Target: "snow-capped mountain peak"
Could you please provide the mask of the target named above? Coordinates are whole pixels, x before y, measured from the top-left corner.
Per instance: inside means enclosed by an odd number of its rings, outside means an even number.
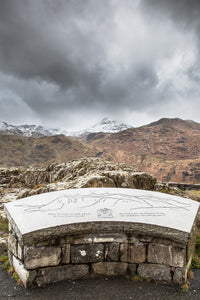
[[[0,133],[11,135],[15,135],[29,137],[35,137],[50,136],[52,135],[50,131],[42,126],[34,125],[21,125],[17,126],[9,124],[8,124],[5,122],[0,122]]]
[[[69,136],[80,137],[86,135],[90,133],[102,132],[107,133],[113,133],[117,132],[131,128],[131,126],[117,121],[111,120],[107,118],[103,118],[103,119],[91,127],[85,129],[80,131],[70,131],[53,128],[52,129],[46,128],[40,125],[27,125],[29,124],[16,126],[14,125],[8,124],[5,122],[0,122],[0,133],[12,135],[16,135],[28,137],[35,137],[50,136],[62,134]]]
[[[108,119],[109,118],[103,118],[103,119],[93,126],[91,128],[91,132],[100,132],[111,133],[118,132],[124,130],[125,130],[131,127],[132,126],[126,125],[128,124],[121,123],[117,121]]]
[[[103,118],[103,119],[94,125],[85,129],[80,131],[68,132],[67,134],[68,136],[81,137],[86,135],[90,133],[95,133],[99,132],[108,133],[115,133],[120,131],[125,130],[132,127],[132,126],[116,121],[108,119],[109,118]],[[64,131],[63,134],[65,134]]]

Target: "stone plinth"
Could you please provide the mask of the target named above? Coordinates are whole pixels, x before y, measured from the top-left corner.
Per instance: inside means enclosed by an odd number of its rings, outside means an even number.
[[[151,191],[128,189],[104,188],[91,188],[54,192],[25,198],[6,204],[5,209],[9,222],[10,233],[9,238],[9,254],[10,260],[26,287],[33,285],[39,286],[62,280],[93,276],[133,276],[137,274],[144,278],[148,278],[181,284],[186,278],[194,247],[194,228],[199,207],[198,203],[192,200]]]

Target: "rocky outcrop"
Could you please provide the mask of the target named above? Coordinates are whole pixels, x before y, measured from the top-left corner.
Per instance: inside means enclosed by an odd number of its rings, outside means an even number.
[[[72,188],[106,187],[136,188],[139,189],[154,190],[156,182],[156,178],[144,172],[140,172],[124,164],[114,163],[97,158],[85,158],[61,164],[55,163],[51,164],[45,168],[37,168],[21,169],[17,168],[5,169],[0,169],[0,187],[3,186],[2,193],[7,193],[7,198],[3,195],[2,200],[9,201],[8,192],[14,191],[16,194],[16,198],[21,198],[47,192]],[[12,196],[10,200],[14,200]]]
[[[4,168],[0,169],[0,214],[3,209],[3,204],[10,201],[34,195],[48,192],[72,188],[104,187],[110,187],[133,188],[151,190],[172,194],[200,201],[196,195],[190,194],[177,185],[174,185],[167,183],[156,182],[156,178],[144,172],[141,172],[125,164],[115,163],[98,158],[84,158],[64,163],[53,163],[44,168]]]

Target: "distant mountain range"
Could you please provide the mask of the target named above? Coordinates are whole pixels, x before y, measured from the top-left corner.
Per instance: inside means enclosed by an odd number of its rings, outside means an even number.
[[[8,124],[5,122],[0,122],[0,134],[12,135],[28,137],[35,137],[50,136],[52,135],[50,131],[42,126],[32,125],[23,125],[17,126],[9,124]]]
[[[28,137],[40,137],[49,136],[60,135],[62,134],[66,136],[82,137],[90,133],[102,132],[105,133],[114,133],[131,128],[131,126],[117,121],[111,120],[107,118],[104,118],[96,124],[89,128],[79,131],[70,131],[58,129],[57,128],[51,129],[42,126],[34,125],[21,125],[17,126],[9,124],[5,122],[0,122],[0,134],[14,135]]]
[[[128,164],[136,169],[144,171],[156,176],[159,181],[171,181],[193,183],[200,183],[200,124],[192,121],[175,118],[173,119],[164,118],[150,124],[136,128],[131,128],[125,129],[128,125],[119,123],[105,119],[88,129],[72,137],[60,135],[58,131],[49,133],[42,127],[33,125],[15,126],[9,125],[5,123],[0,124],[0,142],[0,167],[13,166],[45,166],[53,162],[65,162],[83,157],[100,157],[106,160]]]

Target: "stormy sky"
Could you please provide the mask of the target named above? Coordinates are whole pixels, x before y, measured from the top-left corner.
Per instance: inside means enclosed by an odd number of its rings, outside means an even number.
[[[139,126],[156,120],[162,117],[179,117],[183,119],[191,119],[200,123],[200,0],[186,0],[33,0],[0,0],[0,120],[13,124],[40,124],[50,127],[59,127],[65,129],[79,129],[87,127],[105,117],[120,120],[134,126]]]

